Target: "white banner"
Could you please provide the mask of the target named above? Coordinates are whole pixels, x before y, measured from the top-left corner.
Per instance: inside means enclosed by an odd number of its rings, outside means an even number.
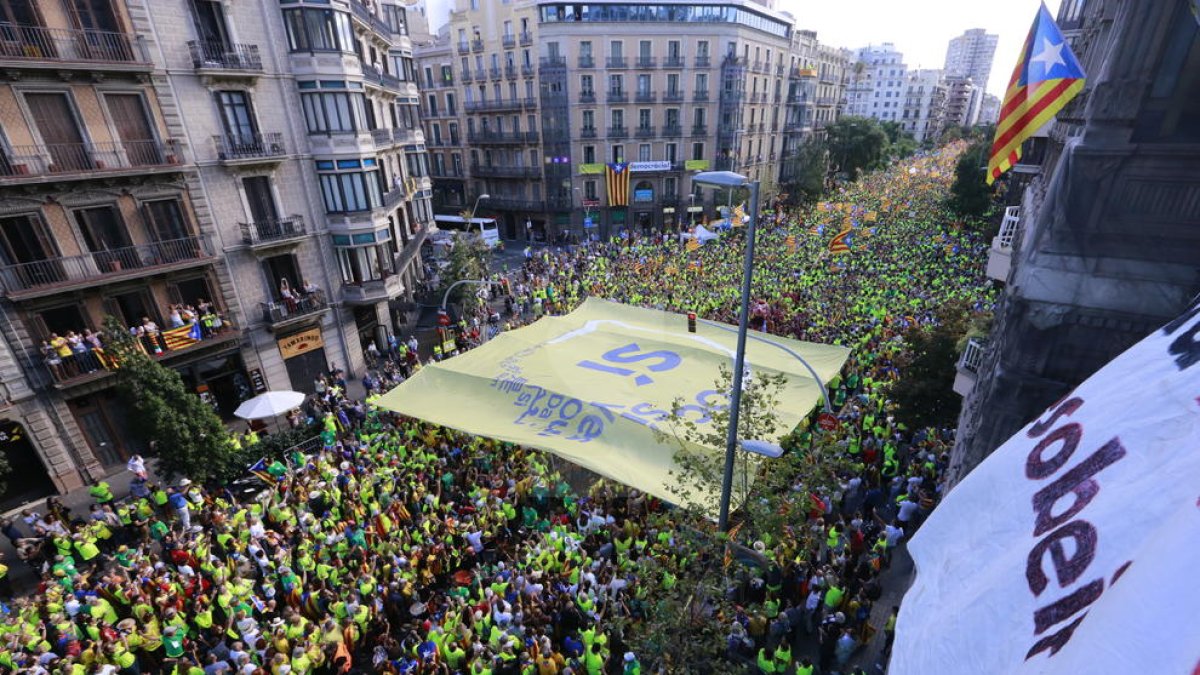
[[[1002,446],[955,487],[909,544],[918,572],[900,612],[890,674],[1141,673],[1189,675],[1200,670],[1200,640],[1196,627],[1200,588],[1196,573],[1200,560],[1200,309],[1200,305],[1118,357]]]
[[[633,173],[642,172],[669,171],[672,167],[672,162],[668,161],[642,161],[638,162],[631,162],[628,169]]]

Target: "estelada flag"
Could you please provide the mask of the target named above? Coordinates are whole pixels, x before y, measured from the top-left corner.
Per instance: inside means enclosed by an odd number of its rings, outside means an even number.
[[[731,227],[741,227],[745,224],[746,216],[744,209],[744,203],[733,208],[731,219]]]
[[[693,238],[688,239],[685,245],[685,249],[690,252],[699,249],[701,246],[701,242],[695,237],[691,237]]]
[[[1084,88],[1085,73],[1044,4],[1039,9],[1021,52],[1003,101],[988,164],[987,181],[989,185],[1020,160],[1022,143],[1044,126]]]
[[[627,162],[614,162],[606,164],[606,179],[608,204],[610,207],[617,206],[628,206],[630,185],[629,166]]]
[[[851,231],[851,227],[847,225],[831,239],[829,245],[829,249],[830,253],[837,254],[848,253],[851,249],[845,240]]]
[[[789,252],[795,253],[797,247],[795,235],[788,235],[785,239],[785,244]]]
[[[199,322],[194,322],[188,325],[168,330],[162,332],[162,336],[166,345],[169,350],[175,350],[183,348],[199,342],[202,338]]]

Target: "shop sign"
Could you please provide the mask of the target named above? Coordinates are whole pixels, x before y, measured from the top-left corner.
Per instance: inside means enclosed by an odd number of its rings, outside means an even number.
[[[320,327],[308,330],[285,337],[278,340],[278,346],[282,356],[285,360],[323,347],[323,340]]]
[[[641,161],[630,163],[629,168],[631,172],[644,172],[667,171],[671,170],[673,164],[669,161]]]

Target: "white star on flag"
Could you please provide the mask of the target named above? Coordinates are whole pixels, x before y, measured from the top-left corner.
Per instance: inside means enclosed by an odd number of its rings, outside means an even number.
[[[1062,55],[1065,43],[1061,42],[1056,45],[1051,42],[1048,38],[1043,37],[1043,42],[1042,51],[1031,58],[1031,62],[1037,62],[1042,64],[1044,74],[1049,74],[1056,65],[1066,65]]]

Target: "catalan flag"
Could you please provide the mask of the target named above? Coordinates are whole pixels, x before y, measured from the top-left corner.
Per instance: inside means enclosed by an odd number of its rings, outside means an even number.
[[[629,165],[625,162],[613,162],[606,165],[606,178],[608,205],[612,207],[617,206],[628,206],[629,201],[630,181]]]
[[[168,330],[162,332],[162,336],[166,347],[170,350],[175,350],[184,348],[200,341],[202,338],[201,330],[198,322],[195,321],[188,325]]]
[[[843,229],[836,234],[830,241],[829,246],[830,253],[835,254],[848,253],[851,249],[845,240],[851,231],[851,227],[847,224]]]
[[[687,240],[685,245],[685,249],[690,252],[696,250],[700,248],[702,244],[697,237],[693,236]]]
[[[785,239],[785,245],[790,253],[794,253],[797,248],[797,244],[796,239],[794,235],[788,235]]]
[[[743,203],[733,208],[731,218],[731,227],[741,227],[745,224],[746,216]]]
[[[1086,75],[1044,4],[1040,8],[1024,44],[1004,98],[988,164],[987,183],[991,184],[1021,159],[1021,144],[1048,122],[1083,89]]]

